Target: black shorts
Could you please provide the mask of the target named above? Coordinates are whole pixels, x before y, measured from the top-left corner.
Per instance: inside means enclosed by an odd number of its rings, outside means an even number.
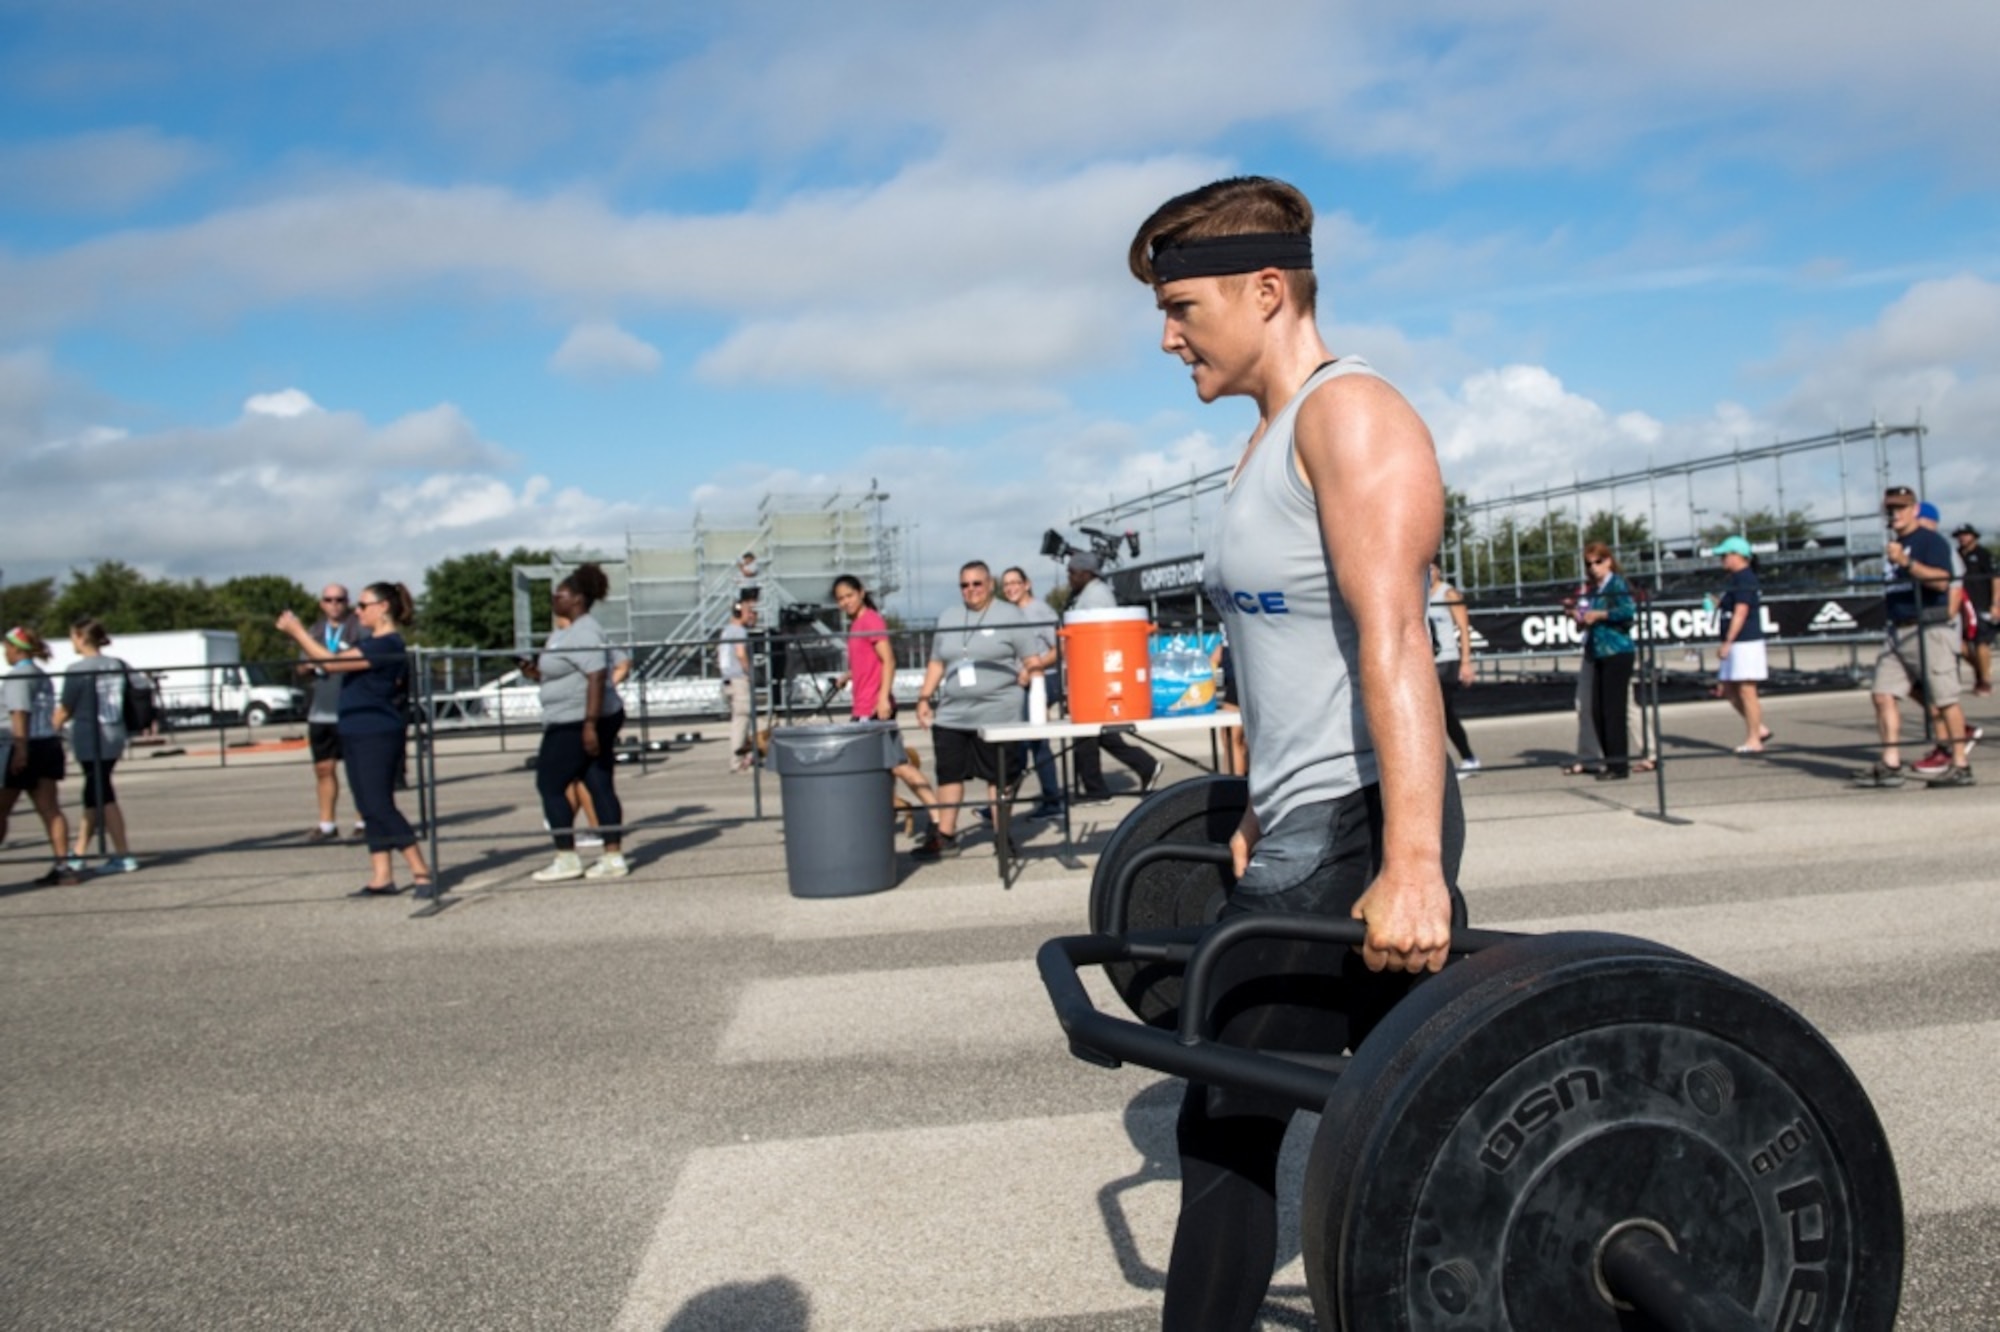
[[[117,763],[117,759],[78,759],[77,763],[83,778],[82,806],[87,810],[98,810],[108,805],[117,805],[117,798],[112,781],[112,774]]]
[[[935,782],[956,784],[975,779],[998,785],[1000,778],[1000,745],[979,739],[976,731],[934,725],[931,730],[936,762]],[[1021,765],[1011,760],[1008,765],[1010,777],[1017,782],[1021,775]]]
[[[336,723],[309,723],[308,728],[309,749],[314,763],[342,760],[344,754]]]
[[[1358,952],[1346,946],[1272,939],[1243,944],[1223,955],[1216,977],[1214,1017],[1224,1042],[1253,1048],[1337,1052],[1354,1048],[1421,977],[1399,972],[1369,972]],[[1295,808],[1254,846],[1247,872],[1219,906],[1220,919],[1262,910],[1344,918],[1381,868],[1383,817],[1379,786],[1370,786],[1333,801]],[[1443,870],[1452,893],[1454,924],[1463,925],[1466,911],[1456,883],[1465,835],[1457,781],[1446,782],[1443,818]],[[1265,1113],[1274,1109],[1267,1094],[1209,1088],[1210,1114]]]
[[[56,737],[29,740],[27,747],[27,761],[18,773],[12,770],[12,756],[15,750],[10,750],[9,767],[4,784],[6,788],[19,791],[32,791],[42,780],[61,781],[65,775],[65,751],[61,739]]]

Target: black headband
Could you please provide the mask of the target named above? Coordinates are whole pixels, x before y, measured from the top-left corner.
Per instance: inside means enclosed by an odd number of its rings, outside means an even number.
[[[1312,266],[1311,236],[1287,233],[1252,233],[1202,239],[1156,243],[1151,257],[1155,285],[1191,278],[1217,276],[1255,272],[1265,268],[1309,271]]]

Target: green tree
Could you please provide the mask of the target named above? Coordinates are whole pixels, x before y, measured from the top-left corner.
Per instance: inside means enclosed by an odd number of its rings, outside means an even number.
[[[35,629],[46,637],[54,628],[52,612],[55,596],[54,579],[46,578],[0,586],[0,631],[19,625]]]
[[[87,571],[72,569],[70,579],[62,586],[51,609],[51,620],[62,629],[85,615],[100,619],[113,634],[216,627],[220,611],[212,589],[199,579],[187,584],[165,579],[154,580],[121,561],[106,559]]]
[[[1580,534],[1573,513],[1550,511],[1539,518],[1523,519],[1510,512],[1491,522],[1484,534],[1465,519],[1463,550],[1465,565],[1457,580],[1470,591],[1495,588],[1511,591],[1517,577],[1525,594],[1531,588],[1566,583],[1584,577],[1581,551],[1586,542],[1601,541],[1617,550],[1625,561],[1645,550],[1652,539],[1646,518],[1604,508],[1589,515]],[[1456,526],[1446,546],[1447,553],[1458,548]]]
[[[519,547],[504,554],[493,550],[477,551],[443,560],[426,570],[419,625],[422,641],[435,646],[504,650],[514,646],[514,625],[512,567],[518,564],[547,564],[553,557],[553,552]],[[548,586],[539,584],[533,589],[531,614],[533,624],[546,629],[550,614]]]
[[[284,609],[292,609],[310,624],[316,614],[313,594],[294,579],[278,574],[258,574],[233,577],[214,588],[210,596],[218,616],[206,626],[234,630],[238,635],[243,660],[253,662],[290,661],[299,654],[295,644],[275,628],[276,617]]]
[[[1815,536],[1817,525],[1809,513],[1809,507],[1790,509],[1782,515],[1767,507],[1724,515],[1721,522],[1701,529],[1701,540],[1711,546],[1729,535],[1741,535],[1753,543],[1762,541],[1799,542]]]

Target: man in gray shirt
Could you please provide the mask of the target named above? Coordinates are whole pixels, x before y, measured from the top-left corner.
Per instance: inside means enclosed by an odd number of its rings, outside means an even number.
[[[985,781],[994,800],[1000,797],[998,747],[978,738],[978,727],[1020,721],[1021,688],[1027,685],[1034,669],[1047,666],[1055,652],[1039,653],[1035,633],[1019,609],[996,596],[994,578],[985,562],[972,561],[960,570],[961,607],[940,614],[917,706],[918,722],[932,732],[939,803],[938,821],[932,837],[913,855],[923,860],[958,854],[956,827],[967,781],[975,777]],[[1019,777],[1019,764],[1007,765]]]
[[[1119,735],[1108,734],[1101,737],[1076,739],[1072,748],[1078,787],[1077,803],[1097,803],[1109,799],[1111,793],[1103,777],[1100,752],[1107,753],[1138,776],[1141,794],[1151,791],[1161,772],[1161,762]],[[1071,554],[1068,564],[1070,594],[1067,610],[1115,609],[1119,604],[1109,585],[1101,579],[1101,562],[1097,556],[1085,551]]]
[[[305,837],[309,843],[339,841],[337,808],[342,750],[337,727],[342,675],[331,673],[310,660],[302,660],[297,667],[298,675],[311,677],[308,719],[308,739],[315,777],[318,809],[318,823]],[[311,636],[335,654],[357,645],[368,634],[351,608],[347,587],[328,583],[319,598],[320,615],[309,628]]]

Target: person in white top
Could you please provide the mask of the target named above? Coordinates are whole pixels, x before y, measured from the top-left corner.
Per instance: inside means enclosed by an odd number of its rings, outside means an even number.
[[[733,606],[729,622],[718,637],[717,662],[729,710],[731,773],[745,773],[754,765],[756,756],[751,734],[752,712],[751,664],[748,647],[750,630],[756,623],[757,607],[754,601],[742,600]]]

